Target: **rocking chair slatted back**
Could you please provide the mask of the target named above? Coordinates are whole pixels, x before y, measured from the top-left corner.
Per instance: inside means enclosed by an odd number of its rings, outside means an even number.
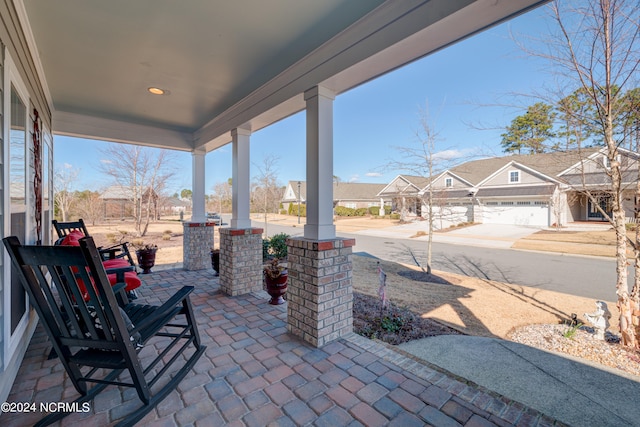
[[[53,219],[52,224],[57,233],[59,242],[60,242],[71,233],[78,232],[87,237],[91,237],[83,219],[79,219],[78,221],[62,222]],[[129,242],[122,242],[109,247],[99,247],[98,249],[104,261],[111,259],[122,259],[127,261],[130,265],[135,266],[134,260],[129,250]]]
[[[52,223],[57,233],[59,238],[67,236],[70,232],[74,231],[78,231],[82,232],[84,236],[90,236],[83,219],[79,219],[78,221],[66,222],[60,222],[56,220],[53,220]]]
[[[155,306],[129,303],[120,307],[112,287],[103,266],[101,257],[91,237],[82,239],[79,246],[23,246],[14,236],[2,239],[22,282],[42,322],[52,344],[75,388],[82,396],[76,402],[88,401],[109,384],[132,387],[136,389],[143,406],[130,415],[126,421],[134,423],[156,406],[187,374],[206,348],[201,344],[189,296],[194,287],[185,286],[161,306]],[[164,337],[165,347],[155,359],[144,367],[137,353],[140,347],[153,336]],[[151,388],[166,372],[173,362],[188,360],[159,391],[153,393]],[[45,425],[63,417],[64,413],[53,413],[41,420]],[[128,371],[130,378],[129,382],[116,380],[122,371]],[[177,354],[167,362],[165,356],[172,350]],[[101,368],[110,369],[106,376]],[[160,347],[154,340],[154,347]],[[184,359],[178,356],[184,353]]]

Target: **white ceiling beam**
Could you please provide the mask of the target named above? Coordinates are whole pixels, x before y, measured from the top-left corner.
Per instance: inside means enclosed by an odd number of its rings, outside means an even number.
[[[142,145],[146,146],[179,150],[184,151],[193,151],[192,134],[151,126],[143,125],[73,113],[57,111],[53,114],[53,134],[116,142]]]

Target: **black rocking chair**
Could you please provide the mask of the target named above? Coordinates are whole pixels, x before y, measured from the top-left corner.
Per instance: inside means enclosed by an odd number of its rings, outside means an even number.
[[[143,405],[117,424],[123,426],[133,425],[147,414],[174,389],[193,367],[206,348],[201,344],[189,295],[193,290],[193,286],[185,286],[160,306],[129,303],[120,308],[113,292],[120,292],[125,284],[111,285],[103,266],[101,257],[91,237],[80,240],[80,246],[23,246],[14,235],[3,240],[26,291],[41,320],[51,342],[75,388],[81,396],[74,401],[79,405],[92,399],[108,385],[134,387]],[[138,355],[139,349],[153,337],[153,347],[160,349],[155,359],[143,365]],[[59,412],[46,415],[37,425],[48,425],[64,417],[67,413]],[[169,368],[176,362],[184,365],[171,375]]]
[[[135,263],[129,249],[129,242],[123,242],[109,247],[98,247],[98,248],[103,260],[122,259],[128,261],[129,265],[135,266]],[[77,221],[67,222],[60,222],[54,219],[52,222],[58,236],[59,240],[61,240],[72,232],[79,231],[84,237],[91,237],[82,218]]]

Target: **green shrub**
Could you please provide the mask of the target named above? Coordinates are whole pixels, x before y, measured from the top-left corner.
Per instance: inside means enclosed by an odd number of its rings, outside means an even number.
[[[368,212],[368,208],[359,208],[354,210],[354,216],[366,216]]]
[[[273,235],[269,241],[269,253],[274,257],[281,259],[287,259],[287,246],[286,241],[289,235],[285,233],[278,233],[280,234]]]
[[[373,216],[379,216],[380,208],[379,206],[372,206],[368,208],[368,210],[369,214]]]
[[[395,220],[399,220],[400,218],[400,214],[398,213],[392,213],[394,214],[390,214],[390,219]]]
[[[267,261],[268,260],[270,256],[269,251],[270,247],[270,243],[269,239],[263,239],[262,244],[262,249],[263,261]]]
[[[335,207],[334,212],[336,216],[348,216],[346,217],[354,216],[355,212],[355,209],[350,208],[342,206],[339,206]]]
[[[289,213],[284,209],[280,209],[280,212],[279,210],[280,215],[286,215]]]
[[[290,203],[288,209],[288,214],[293,216],[297,216],[298,214],[298,204],[296,203]],[[306,217],[306,205],[304,204],[300,204],[300,216],[302,217]]]
[[[270,259],[275,258],[286,260],[288,250],[287,246],[286,241],[289,235],[285,233],[281,233],[274,235],[269,239],[263,239],[262,243],[263,261]]]

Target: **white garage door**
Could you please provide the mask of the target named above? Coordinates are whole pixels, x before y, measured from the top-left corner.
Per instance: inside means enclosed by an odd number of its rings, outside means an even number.
[[[482,222],[489,224],[504,224],[542,226],[549,226],[549,208],[548,203],[540,201],[521,201],[519,202],[486,202],[482,207]]]

